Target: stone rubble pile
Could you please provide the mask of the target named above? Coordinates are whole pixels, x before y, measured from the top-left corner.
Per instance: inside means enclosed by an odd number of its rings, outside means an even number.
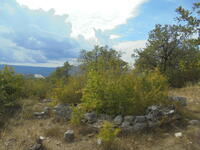
[[[88,112],[84,114],[84,117],[82,121],[83,122],[96,128],[101,128],[104,121],[109,121],[115,124],[116,126],[121,128],[125,130],[137,131],[142,130],[148,128],[152,128],[160,126],[161,124],[171,122],[179,119],[180,117],[177,113],[175,107],[173,106],[163,107],[155,105],[148,107],[144,115],[138,116],[131,115],[125,116],[119,115],[115,116],[111,116],[106,114],[102,114],[98,115],[96,113],[92,112]],[[68,104],[59,104],[53,108],[54,114],[55,114],[55,118],[60,119],[62,119],[66,121],[69,121],[71,117],[72,111],[71,106]],[[172,96],[168,99],[178,103],[179,103],[183,106],[186,106],[186,98],[182,97]],[[34,115],[38,118],[43,118],[49,114],[50,108],[45,106],[44,111],[40,112],[35,112]]]
[[[180,118],[176,111],[175,107],[171,106],[172,107],[162,107],[154,105],[147,108],[147,111],[145,115],[139,116],[131,116],[133,115],[126,116],[118,115],[114,117],[110,121],[114,123],[117,127],[119,127],[124,130],[138,131],[141,130],[148,128],[154,128],[159,126],[163,123],[163,119],[166,119],[164,120],[166,123],[169,122],[174,121]],[[101,126],[103,121],[105,121],[106,120],[99,119],[97,115],[93,112],[89,113],[86,113],[84,116],[85,123],[87,123],[95,127],[100,128]]]

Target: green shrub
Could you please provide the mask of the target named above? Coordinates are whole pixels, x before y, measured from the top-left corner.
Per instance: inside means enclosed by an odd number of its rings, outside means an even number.
[[[3,120],[6,116],[6,119],[8,116],[6,115],[11,115],[19,106],[19,99],[21,98],[23,89],[23,76],[17,74],[10,68],[6,66],[3,70],[0,71],[0,120]],[[0,122],[1,125],[1,121]]]
[[[62,80],[57,81],[56,86],[52,91],[51,96],[51,97],[59,102],[63,103],[67,103],[71,104],[75,103],[79,103],[82,96],[82,92],[81,91],[84,84],[84,77],[82,76],[76,76],[74,77],[69,77],[69,78],[66,84],[63,84]]]
[[[110,72],[102,74],[93,70],[88,73],[88,80],[85,87],[83,91],[83,95],[82,99],[83,105],[87,111],[96,111],[97,113],[118,114],[136,114],[143,113],[146,108],[147,107],[153,104],[163,104],[165,101],[167,95],[168,87],[166,78],[161,75],[157,70],[149,72],[138,73],[136,72],[132,73],[128,73],[119,76],[113,75]]]
[[[78,107],[72,107],[72,111],[71,120],[70,119],[71,124],[76,125],[77,126],[81,124],[81,121],[83,117],[84,113],[84,112],[81,108],[77,106]]]
[[[106,120],[103,124],[102,128],[100,130],[97,136],[102,142],[104,144],[109,144],[113,143],[116,139],[118,134],[120,131],[120,129],[118,128],[114,128],[114,125],[111,123],[107,121]]]
[[[50,92],[52,86],[51,83],[44,79],[40,79],[28,78],[29,79],[25,79],[24,90],[24,96],[27,97],[33,97],[41,99],[43,99],[47,97],[49,92]]]

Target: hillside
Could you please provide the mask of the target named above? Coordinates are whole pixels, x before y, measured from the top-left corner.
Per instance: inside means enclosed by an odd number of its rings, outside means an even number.
[[[26,75],[31,74],[41,74],[43,76],[48,76],[54,71],[55,71],[56,68],[50,67],[42,67],[26,66],[22,66],[12,65],[8,65],[12,67],[13,67],[16,72],[22,74]],[[4,68],[5,65],[0,65],[0,70]]]

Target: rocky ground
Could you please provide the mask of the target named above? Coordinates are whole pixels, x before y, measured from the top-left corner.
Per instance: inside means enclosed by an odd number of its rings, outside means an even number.
[[[181,105],[185,105],[185,101],[187,101],[187,105],[176,109],[173,107],[162,108],[158,106],[153,106],[148,108],[144,116],[108,116],[104,115],[98,116],[93,113],[88,113],[84,115],[84,125],[75,127],[65,120],[69,120],[70,116],[70,110],[67,105],[65,106],[58,105],[54,110],[56,112],[51,111],[52,108],[48,105],[49,101],[47,100],[38,103],[37,101],[24,100],[23,112],[16,114],[15,118],[10,120],[5,129],[1,130],[0,135],[0,150],[29,150],[33,149],[38,150],[42,149],[42,147],[46,150],[98,150],[102,148],[97,143],[96,133],[101,125],[102,120],[107,120],[111,121],[124,132],[120,135],[115,144],[113,150],[200,150],[200,122],[199,124],[200,116],[200,86],[190,86],[180,89],[175,89],[171,90],[170,94],[173,98],[172,99],[176,101],[181,101]],[[187,100],[183,98],[178,98],[177,96],[186,98]],[[162,118],[166,118],[164,122]]]

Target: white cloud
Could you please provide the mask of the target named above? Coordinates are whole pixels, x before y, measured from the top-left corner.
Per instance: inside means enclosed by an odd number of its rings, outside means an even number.
[[[85,38],[90,39],[95,37],[94,28],[96,29],[105,30],[114,29],[117,25],[124,24],[126,23],[127,19],[137,16],[139,6],[149,0],[47,0],[17,0],[19,3],[27,6],[32,9],[36,9],[41,8],[45,10],[48,10],[52,8],[55,9],[56,14],[68,14],[69,16],[70,17],[66,20],[72,23],[72,34],[70,34],[74,37],[78,37],[78,35],[83,35]]]
[[[146,40],[140,40],[136,41],[132,41],[122,42],[118,44],[113,46],[113,48],[122,53],[122,58],[123,60],[128,62],[129,64],[133,65],[134,61],[132,57],[130,56],[134,53],[134,49],[145,48],[146,44]]]
[[[111,34],[110,37],[110,39],[116,39],[121,37],[119,35]]]

